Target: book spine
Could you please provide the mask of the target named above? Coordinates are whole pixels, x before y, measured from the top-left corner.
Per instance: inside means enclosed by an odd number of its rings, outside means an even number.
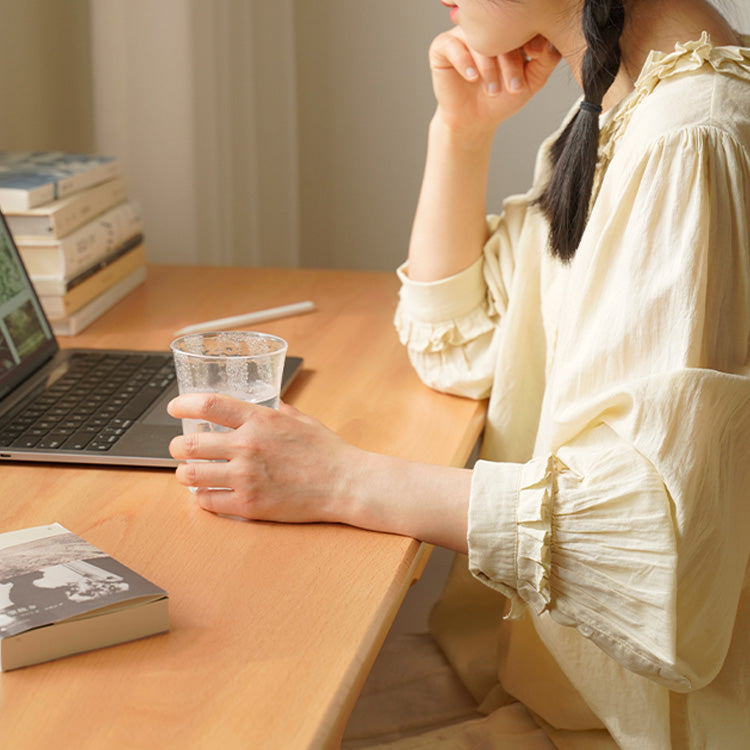
[[[128,196],[127,184],[123,177],[116,177],[112,179],[74,195],[51,203],[46,206],[23,212],[6,212],[5,216],[8,226],[16,241],[35,239],[59,239],[68,235],[105,211],[127,200]]]
[[[39,299],[49,320],[53,321],[70,315],[105,292],[119,281],[146,264],[145,246],[141,243],[118,257],[63,295],[39,295]]]
[[[102,182],[109,180],[120,174],[121,168],[120,162],[115,158],[84,171],[59,179],[56,184],[56,191],[55,198],[59,199],[70,195]]]
[[[74,336],[82,331],[139,285],[145,281],[147,273],[146,267],[140,267],[79,310],[66,318],[50,322],[53,332],[60,336]]]
[[[83,226],[107,210],[126,201],[128,197],[127,183],[123,177],[116,177],[87,192],[89,196],[78,202],[72,202],[61,211],[51,216],[51,225],[53,235],[59,238],[65,237],[75,230]]]
[[[36,274],[30,276],[38,296],[63,296],[86,281],[101,270],[138,246],[143,244],[144,236],[140,233],[129,238],[114,251],[81,273],[68,280],[55,276],[40,275]]]
[[[4,211],[21,211],[30,209],[47,203],[55,199],[55,185],[51,183],[39,186],[28,189],[7,187],[0,188],[0,208]]]
[[[28,241],[19,237],[17,244],[23,260],[30,275],[53,276],[68,280],[83,272],[114,251],[127,239],[143,232],[143,221],[139,205],[133,201],[129,201],[101,215],[60,241],[47,243]]]

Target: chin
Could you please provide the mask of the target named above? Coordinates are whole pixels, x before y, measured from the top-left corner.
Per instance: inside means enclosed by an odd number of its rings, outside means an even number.
[[[506,44],[496,38],[488,38],[486,34],[481,32],[473,34],[465,32],[466,41],[470,48],[482,55],[490,58],[495,57],[512,52],[522,46],[524,42],[517,43],[513,42]]]
[[[504,33],[496,29],[497,33],[492,33],[485,27],[472,24],[462,24],[461,27],[468,45],[477,52],[488,57],[495,57],[513,52],[521,47],[536,36],[538,32],[527,28],[526,33],[517,30],[513,34]]]

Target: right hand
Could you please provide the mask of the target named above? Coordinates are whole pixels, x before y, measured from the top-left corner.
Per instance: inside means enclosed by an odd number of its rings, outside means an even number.
[[[239,400],[223,394],[192,394],[180,395],[168,404],[168,413],[178,419],[196,419],[228,427],[228,431],[184,434],[174,438],[170,444],[170,453],[181,462],[176,471],[177,480],[184,485],[197,488],[196,498],[202,507],[214,512],[256,520],[287,522],[349,521],[345,510],[351,505],[339,490],[365,460],[364,452],[347,443],[316,420],[283,403],[276,410]]]
[[[480,133],[493,132],[499,124],[521,109],[545,84],[561,58],[560,54],[539,34],[522,47],[510,53],[490,58],[476,52],[469,47],[459,26],[437,36],[430,45],[429,58],[435,95],[438,102],[437,114],[452,131],[460,133]]]

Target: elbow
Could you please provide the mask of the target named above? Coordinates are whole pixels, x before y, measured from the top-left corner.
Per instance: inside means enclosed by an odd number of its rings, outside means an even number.
[[[479,400],[487,398],[491,390],[492,382],[491,377],[472,372],[471,368],[458,367],[455,361],[450,362],[444,361],[437,366],[432,358],[438,355],[433,354],[427,357],[421,352],[416,352],[409,350],[409,356],[410,362],[421,381],[430,388],[439,392]]]

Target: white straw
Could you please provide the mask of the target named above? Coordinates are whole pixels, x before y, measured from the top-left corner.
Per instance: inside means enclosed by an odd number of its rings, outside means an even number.
[[[184,327],[175,332],[175,336],[205,331],[220,330],[227,330],[283,317],[292,316],[312,311],[316,308],[311,300],[283,306],[261,310],[240,315],[198,323]]]

